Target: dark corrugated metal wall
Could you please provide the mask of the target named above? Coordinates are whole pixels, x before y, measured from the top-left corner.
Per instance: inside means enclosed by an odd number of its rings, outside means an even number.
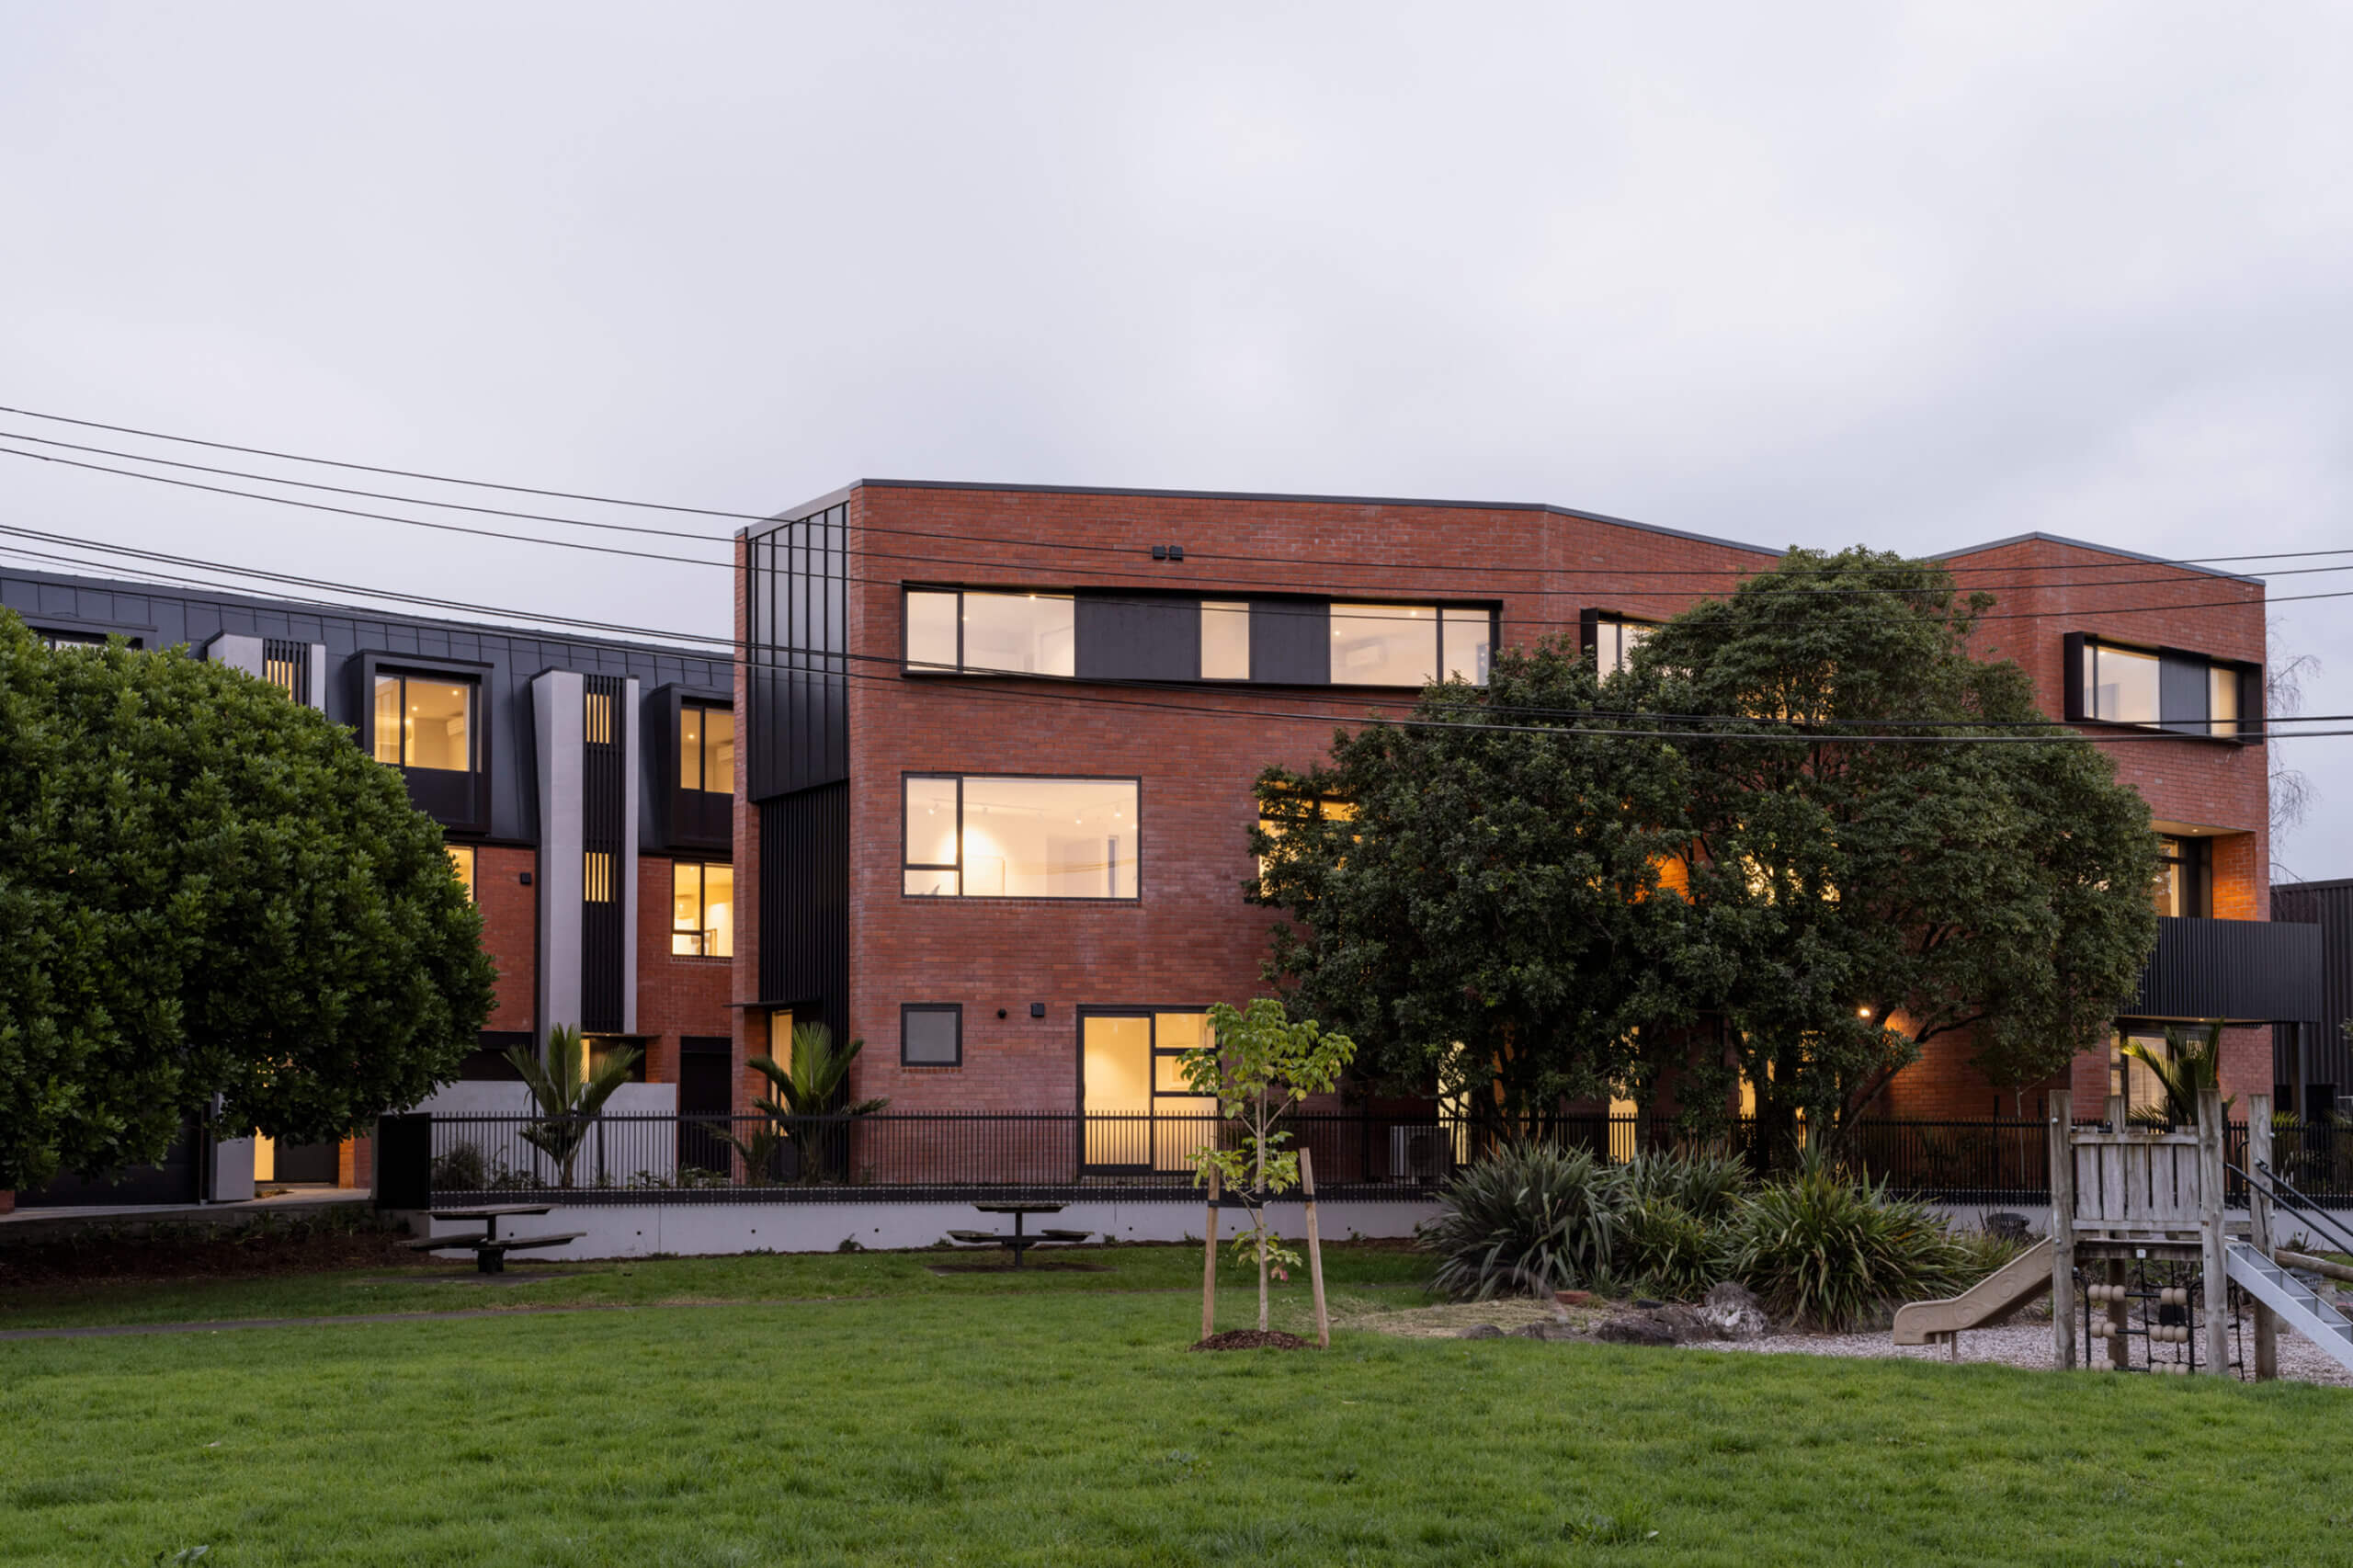
[[[746,627],[747,642],[749,794],[755,801],[847,778],[847,502],[747,538]]]
[[[2244,1021],[2276,1021],[2315,1017],[2320,1004],[2318,933],[2311,927],[2269,922],[2160,916],[2157,945],[2143,973],[2139,998],[2126,1010],[2127,1016],[2189,1019],[2220,1017]]]
[[[624,1028],[625,952],[622,878],[634,875],[635,868],[625,863],[625,777],[626,740],[625,682],[620,676],[585,676],[583,786],[584,905],[582,922],[582,1028],[587,1033],[614,1033]]]
[[[2273,922],[2300,922],[2318,928],[2321,1003],[2313,1022],[2300,1031],[2292,1025],[2274,1029],[2275,1081],[2280,1085],[2332,1085],[2340,1097],[2353,1089],[2353,1041],[2348,1041],[2344,1026],[2353,1016],[2353,881],[2277,885],[2271,891]]]
[[[830,1025],[837,1040],[847,1039],[847,937],[850,819],[848,785],[845,780],[761,802],[757,810],[761,848],[759,899],[761,931],[759,993],[762,1001],[792,1006]]]

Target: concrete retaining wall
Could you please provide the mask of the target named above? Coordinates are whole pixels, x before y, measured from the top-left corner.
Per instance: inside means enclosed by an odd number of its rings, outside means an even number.
[[[549,1215],[510,1219],[501,1223],[502,1236],[584,1232],[586,1235],[568,1245],[514,1255],[518,1267],[528,1260],[837,1251],[847,1240],[877,1251],[929,1247],[951,1230],[1011,1231],[1011,1216],[978,1213],[969,1203],[731,1203],[557,1206]],[[1024,1228],[1087,1229],[1098,1242],[1172,1242],[1200,1238],[1205,1209],[1199,1201],[1073,1202],[1057,1214],[1028,1216]],[[1435,1215],[1435,1204],[1414,1201],[1327,1201],[1319,1205],[1319,1230],[1326,1241],[1409,1236],[1417,1223]],[[409,1214],[413,1232],[438,1235],[479,1233],[478,1223],[427,1220],[423,1214]],[[1294,1203],[1277,1203],[1272,1210],[1278,1233],[1295,1240],[1304,1235],[1302,1207]],[[1228,1210],[1221,1229],[1229,1235],[1240,1213]]]

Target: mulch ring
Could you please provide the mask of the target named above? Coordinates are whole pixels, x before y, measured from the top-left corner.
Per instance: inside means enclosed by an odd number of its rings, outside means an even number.
[[[1188,1348],[1194,1351],[1222,1351],[1265,1348],[1295,1350],[1312,1347],[1310,1342],[1285,1332],[1250,1329],[1225,1331],[1198,1341]]]

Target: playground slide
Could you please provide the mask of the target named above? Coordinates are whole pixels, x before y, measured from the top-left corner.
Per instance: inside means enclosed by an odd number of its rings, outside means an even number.
[[[1896,1345],[1927,1345],[1949,1334],[1984,1325],[2001,1317],[2052,1289],[2052,1244],[2046,1238],[1958,1297],[1909,1303],[1896,1311],[1892,1334]]]

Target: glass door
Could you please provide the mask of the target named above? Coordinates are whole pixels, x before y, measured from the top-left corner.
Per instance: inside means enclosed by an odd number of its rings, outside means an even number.
[[[1201,1012],[1085,1009],[1080,1015],[1082,1108],[1085,1114],[1084,1161],[1087,1167],[1107,1170],[1179,1172],[1190,1169],[1195,1150],[1217,1136],[1216,1101],[1189,1092],[1180,1073],[1180,1056],[1207,1039],[1207,1017]]]

